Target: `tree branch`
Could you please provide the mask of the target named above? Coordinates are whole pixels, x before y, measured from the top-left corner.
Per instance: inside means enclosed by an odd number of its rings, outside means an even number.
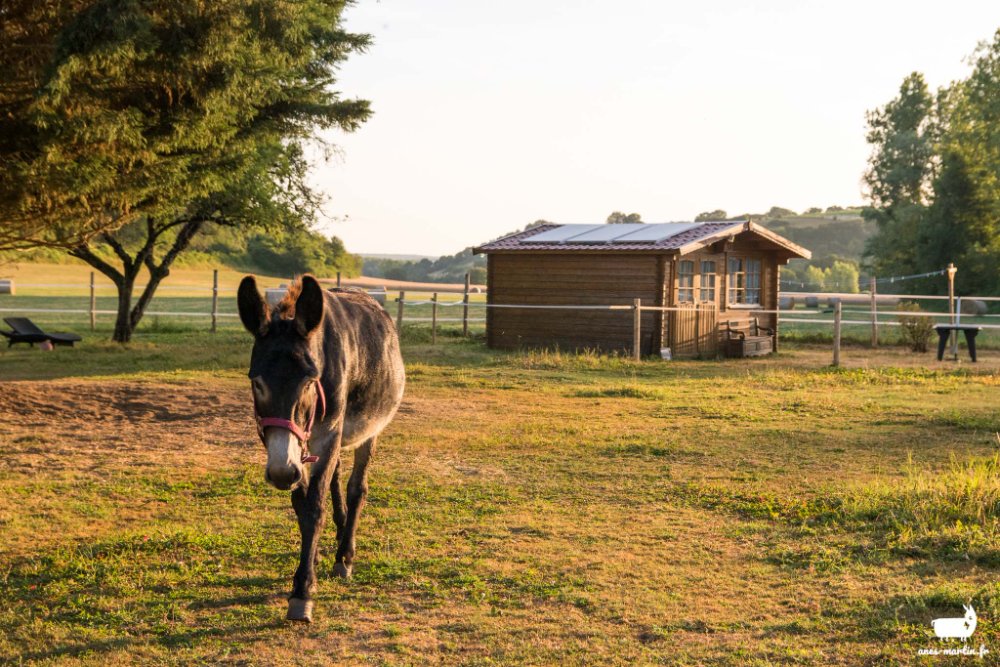
[[[200,230],[206,221],[203,218],[187,219],[170,248],[158,265],[153,261],[151,253],[146,255],[144,261],[150,273],[149,279],[143,291],[130,314],[130,320],[132,328],[137,325],[160,283],[170,274],[170,266],[177,256],[189,246],[193,238]]]
[[[128,254],[122,244],[109,233],[103,233],[102,236],[103,241],[108,244],[119,258],[123,261],[125,272],[129,272],[136,260]]]
[[[120,285],[124,283],[124,275],[115,268],[96,255],[87,245],[80,245],[69,250],[69,254],[84,261],[99,271],[113,281],[116,285]]]

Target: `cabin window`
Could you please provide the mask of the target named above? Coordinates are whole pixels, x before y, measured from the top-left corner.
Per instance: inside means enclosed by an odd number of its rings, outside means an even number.
[[[700,268],[700,289],[699,300],[703,302],[715,302],[716,298],[716,261],[702,260]]]
[[[686,303],[694,301],[694,271],[695,265],[693,261],[685,260],[678,263],[678,292],[677,294],[678,302]]]
[[[728,290],[728,300],[730,304],[760,304],[761,290],[761,259],[730,257],[728,264],[729,281]]]

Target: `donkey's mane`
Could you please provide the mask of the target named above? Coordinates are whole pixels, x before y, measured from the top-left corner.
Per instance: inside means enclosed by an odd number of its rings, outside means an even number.
[[[275,307],[274,312],[278,315],[279,319],[293,319],[295,316],[295,305],[298,298],[301,293],[302,285],[300,278],[295,278],[282,299]]]

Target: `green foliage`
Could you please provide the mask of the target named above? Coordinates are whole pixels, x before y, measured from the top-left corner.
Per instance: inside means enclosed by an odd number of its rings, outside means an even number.
[[[864,179],[868,187],[871,204],[863,213],[865,219],[876,223],[876,232],[867,242],[866,253],[870,258],[873,270],[877,275],[899,275],[919,272],[919,260],[911,244],[915,240],[926,209],[930,171],[929,161],[932,155],[933,99],[921,74],[913,73],[906,78],[900,88],[899,96],[881,108],[868,113],[868,130],[866,138],[874,148]]]
[[[339,271],[346,276],[355,276],[361,274],[361,258],[347,252],[341,240],[337,237],[327,238],[321,234],[307,229],[293,229],[268,232],[253,232],[246,237],[243,252],[235,253],[230,248],[226,263],[234,268],[274,275],[291,276],[304,273],[311,273],[321,276],[330,276]]]
[[[826,276],[823,270],[815,266],[808,266],[804,272],[803,279],[806,291],[824,291],[825,287],[825,280]]]
[[[871,205],[864,214],[879,227],[867,250],[873,266],[880,274],[920,272],[943,268],[952,261],[960,268],[955,283],[963,293],[991,293],[1000,288],[1000,123],[1000,30],[991,42],[983,44],[974,55],[972,74],[931,96],[918,73],[905,79],[898,98],[869,115],[869,142],[875,147],[866,178],[871,193]],[[905,284],[908,289],[944,292],[944,281],[937,279]]]
[[[725,220],[728,218],[726,211],[719,209],[700,213],[695,217],[695,222],[712,221],[718,221]]]
[[[637,213],[626,214],[619,211],[615,211],[607,216],[606,223],[611,224],[642,223],[641,215]]]
[[[833,265],[824,271],[824,282],[827,289],[838,292],[853,293],[859,293],[859,271],[856,265],[852,263],[841,261],[835,261]]]
[[[773,218],[777,218],[788,217],[798,215],[793,211],[782,207],[774,206],[766,213],[767,217]]]
[[[367,101],[341,99],[334,88],[336,66],[369,43],[368,36],[346,33],[339,24],[345,1],[309,0],[293,3],[265,0],[250,4],[229,0],[207,3],[184,0],[98,0],[85,4],[46,4],[54,28],[42,35],[49,41],[30,45],[39,56],[20,82],[0,95],[0,136],[16,129],[17,139],[0,141],[0,164],[7,176],[0,186],[0,217],[7,222],[0,232],[0,247],[61,246],[112,279],[119,292],[115,341],[127,342],[172,263],[207,228],[216,225],[283,230],[288,244],[264,236],[254,245],[253,262],[283,270],[298,267],[330,268],[347,257],[339,240],[323,241],[305,231],[313,221],[321,200],[308,188],[304,145],[317,139],[319,130],[354,130],[370,115]],[[30,3],[4,10],[4,18],[27,25],[39,16]],[[150,279],[134,304],[132,294],[137,274],[145,266]],[[13,51],[26,46],[15,33]],[[7,44],[0,47],[0,57],[8,58]]]
[[[764,219],[761,223],[767,228],[814,252],[812,260],[793,260],[792,265],[798,272],[808,264],[829,268],[837,261],[845,261],[857,264],[861,262],[864,253],[866,241],[876,229],[875,225],[858,217],[838,214],[837,219],[821,216],[800,216],[792,218]]]
[[[928,351],[928,345],[935,332],[933,319],[926,316],[904,314],[898,316],[902,342],[915,352],[924,352]],[[923,312],[917,303],[902,302],[897,307],[898,311],[917,313]]]
[[[470,273],[470,280],[475,284],[484,284],[486,280],[486,256],[472,254],[472,248],[466,248],[458,253],[448,256],[443,256],[433,260],[426,258],[415,261],[409,261],[387,258],[364,258],[363,271],[365,276],[382,277],[393,280],[402,280],[424,282],[463,283],[466,272]]]
[[[18,75],[0,95],[0,164],[6,176],[0,185],[0,218],[5,219],[0,246],[47,244],[74,247],[100,233],[143,219],[171,220],[186,216],[276,222],[308,216],[317,203],[304,182],[306,165],[300,147],[320,129],[354,130],[369,114],[367,101],[341,100],[334,87],[336,65],[369,44],[368,36],[346,33],[339,24],[344,2],[314,0],[292,3],[268,0],[248,4],[229,0],[207,3],[186,0],[99,0],[73,3],[51,0],[38,4],[22,2],[4,10],[4,20],[24,30],[12,29],[0,49],[2,61],[13,62],[19,52],[32,54],[18,69]]]

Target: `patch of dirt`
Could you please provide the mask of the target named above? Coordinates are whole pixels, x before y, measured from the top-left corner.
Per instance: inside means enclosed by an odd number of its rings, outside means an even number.
[[[97,381],[60,381],[21,381],[0,383],[0,440],[3,444],[4,456],[0,461],[0,469],[25,471],[49,469],[79,468],[84,461],[87,469],[147,465],[168,459],[173,463],[205,461],[205,457],[234,457],[250,460],[258,448],[248,396],[245,391],[194,384],[163,384]]]
[[[242,389],[191,382],[178,384],[97,380],[0,381],[0,470],[23,472],[63,470],[97,471],[149,465],[186,465],[200,468],[227,461],[243,464],[264,463],[264,451],[255,433],[249,392]],[[399,415],[412,420],[422,407],[406,399]]]

